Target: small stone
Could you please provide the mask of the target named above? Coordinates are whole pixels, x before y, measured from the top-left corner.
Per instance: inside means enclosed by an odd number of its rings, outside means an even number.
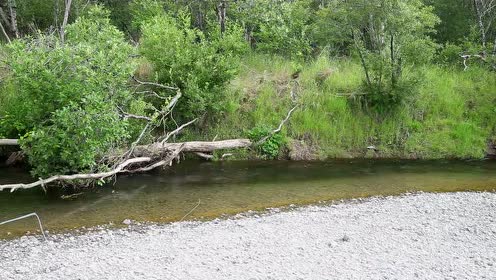
[[[122,223],[126,225],[131,225],[132,223],[133,222],[129,219],[125,219]]]
[[[349,242],[350,240],[350,238],[346,235],[344,235],[342,239],[341,237],[341,241],[345,242]]]

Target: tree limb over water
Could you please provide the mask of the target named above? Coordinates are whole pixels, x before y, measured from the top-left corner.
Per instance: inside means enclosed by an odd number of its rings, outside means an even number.
[[[104,170],[99,172],[74,174],[68,175],[57,175],[26,184],[22,183],[0,185],[0,191],[9,189],[13,192],[19,189],[28,189],[38,187],[45,188],[46,185],[57,183],[61,184],[68,183],[80,184],[83,181],[91,183],[110,178],[123,173],[130,173],[147,172],[160,167],[171,166],[176,158],[179,163],[179,158],[181,153],[192,153],[204,159],[210,160],[214,158],[213,152],[220,150],[245,149],[261,145],[274,135],[280,132],[293,113],[300,105],[295,105],[287,114],[276,129],[272,130],[268,135],[257,141],[243,138],[214,141],[195,141],[172,143],[167,142],[173,136],[178,134],[185,128],[197,121],[197,118],[182,125],[160,137],[156,138],[153,143],[140,145],[139,143],[142,139],[145,132],[155,127],[153,123],[157,119],[145,116],[138,119],[144,120],[145,124],[142,132],[125,153],[118,155],[107,155],[103,160],[110,170]],[[140,85],[154,86],[169,90],[175,90],[177,93],[170,101],[166,108],[160,112],[159,117],[164,118],[171,113],[181,96],[181,91],[177,88],[149,82],[140,81],[135,78],[133,79]],[[19,145],[18,139],[0,139],[0,146],[5,145]]]
[[[40,179],[35,182],[27,184],[14,184],[0,185],[0,192],[8,188],[12,192],[18,189],[28,189],[36,187],[43,187],[51,183],[58,182],[66,182],[78,180],[98,180],[108,178],[121,173],[127,173],[146,172],[159,167],[164,166],[171,165],[174,159],[178,157],[179,153],[184,152],[198,152],[203,153],[212,152],[217,150],[245,148],[252,146],[252,142],[247,139],[233,139],[229,140],[207,142],[199,141],[179,143],[163,143],[159,142],[148,145],[137,146],[133,153],[134,157],[119,164],[115,169],[105,172],[84,174],[62,175],[58,175],[45,179]],[[148,156],[137,156],[140,155],[150,155]]]

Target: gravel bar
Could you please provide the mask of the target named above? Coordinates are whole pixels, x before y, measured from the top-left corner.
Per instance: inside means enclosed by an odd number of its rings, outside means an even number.
[[[163,225],[132,226],[124,229],[102,229],[82,234],[52,235],[47,243],[38,237],[24,237],[9,241],[0,241],[0,279],[240,279],[496,279],[496,193],[463,193],[438,194],[425,193],[402,196],[349,201],[340,203],[283,210],[274,209],[264,214],[255,213],[239,215],[226,220],[219,219],[207,222],[181,222]]]

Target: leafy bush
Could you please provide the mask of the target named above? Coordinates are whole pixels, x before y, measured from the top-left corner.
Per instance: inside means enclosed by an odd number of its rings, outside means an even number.
[[[258,151],[264,159],[276,159],[280,153],[281,148],[285,145],[286,141],[285,137],[280,133],[276,133],[269,137],[266,141],[256,147]],[[266,126],[257,126],[249,131],[248,134],[249,139],[255,142],[259,141],[263,138],[271,134],[271,129]]]
[[[306,58],[311,54],[310,39],[310,24],[312,17],[311,1],[305,0],[290,1],[278,0],[260,0],[255,4],[249,1],[240,1],[233,3],[230,9],[233,20],[241,25],[245,28],[245,35],[255,49],[261,52],[274,54],[275,53],[296,59]]]
[[[4,93],[9,102],[4,110],[6,115],[0,122],[3,133],[12,137],[22,137],[21,145],[34,169],[33,174],[37,176],[47,176],[58,173],[79,172],[98,168],[96,160],[126,138],[127,122],[120,118],[117,107],[125,107],[132,97],[127,88],[127,82],[134,69],[134,65],[129,58],[133,50],[125,41],[123,34],[111,25],[106,11],[99,7],[93,7],[86,16],[80,17],[74,24],[67,26],[66,42],[62,43],[56,35],[40,35],[35,38],[28,38],[14,42],[8,46],[9,58],[8,65],[11,71]]]
[[[159,82],[179,87],[184,94],[183,100],[176,106],[176,111],[181,118],[192,118],[207,113],[214,113],[222,111],[225,104],[225,84],[233,78],[237,71],[237,64],[235,58],[241,52],[246,45],[242,41],[242,36],[239,29],[230,30],[221,37],[207,39],[205,33],[190,27],[190,17],[182,12],[177,18],[164,14],[152,18],[143,23],[140,50],[144,57],[153,64],[156,73],[156,77]]]
[[[397,105],[405,98],[405,89],[412,89],[407,92],[415,92],[413,87],[418,79],[420,71],[415,71],[421,66],[426,64],[432,60],[437,46],[429,36],[434,30],[435,25],[439,22],[431,7],[425,6],[420,0],[396,1],[366,1],[360,9],[356,9],[349,22],[354,30],[352,36],[359,57],[366,76],[365,82],[367,89],[367,93],[364,97],[369,105],[381,112],[385,112],[397,109]],[[403,74],[408,70],[413,74],[408,77]]]
[[[448,43],[446,44],[445,44],[436,57],[436,60],[441,64],[447,66],[459,64],[462,62],[461,55],[463,52],[463,48],[460,46],[453,44]]]

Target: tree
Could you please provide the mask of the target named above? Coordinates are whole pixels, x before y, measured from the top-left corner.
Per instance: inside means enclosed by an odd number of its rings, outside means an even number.
[[[312,2],[307,0],[299,0],[293,1],[279,0],[273,1],[265,0],[257,1],[243,0],[232,3],[231,12],[231,16],[235,22],[244,27],[245,31],[245,38],[255,50],[267,53],[275,53],[298,59],[304,58],[308,58],[311,53],[310,30],[310,26],[313,17]]]
[[[473,4],[479,30],[480,34],[480,38],[483,49],[486,47],[488,34],[491,30],[492,26],[496,19],[496,0],[473,0]],[[495,49],[496,51],[496,46]]]
[[[8,66],[12,71],[3,91],[5,118],[1,119],[1,127],[4,135],[16,138],[21,135],[21,145],[33,168],[33,174],[37,176],[76,172],[87,170],[97,170],[101,167],[96,160],[128,137],[128,120],[122,118],[117,108],[127,108],[132,97],[126,83],[134,70],[133,62],[128,59],[134,50],[125,42],[123,34],[110,24],[108,13],[99,7],[94,7],[84,16],[77,19],[75,23],[67,26],[66,41],[63,45],[58,34],[40,35],[36,37],[17,40],[8,46]]]
[[[196,116],[208,113],[212,116],[216,112],[222,112],[225,104],[225,86],[228,81],[233,78],[237,71],[236,57],[244,51],[245,47],[240,30],[233,26],[225,31],[224,36],[208,36],[200,30],[190,26],[191,22],[190,16],[182,12],[177,19],[164,13],[144,21],[142,25],[142,37],[140,43],[140,52],[149,62],[153,64],[158,82],[164,84],[172,85],[180,88],[184,95],[183,100],[176,109],[180,118],[190,119]]]
[[[65,10],[63,20],[63,22],[60,29],[61,38],[61,42],[64,43],[65,39],[65,29],[68,22],[70,12],[72,3],[72,0],[65,0]]]
[[[367,1],[363,0],[347,1],[341,0],[322,9],[329,11],[324,15],[332,15],[329,19],[336,30],[343,30],[348,36],[344,40],[352,42],[360,60],[365,74],[365,89],[367,93],[365,97],[367,105],[374,107],[380,111],[389,110],[401,102],[403,96],[408,92],[407,88],[412,88],[412,83],[402,78],[404,68],[426,63],[432,58],[435,50],[435,45],[429,35],[433,33],[435,26],[439,21],[433,12],[432,7],[426,6],[419,0],[377,0]]]
[[[17,8],[16,1],[14,0],[8,0],[8,5],[10,17],[10,23],[11,29],[16,38],[19,38],[20,36],[18,28],[17,19]]]

